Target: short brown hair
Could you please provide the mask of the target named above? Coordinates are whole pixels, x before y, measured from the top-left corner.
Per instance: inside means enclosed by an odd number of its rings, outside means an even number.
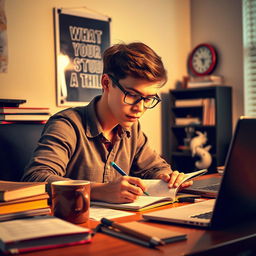
[[[104,68],[103,69],[103,73],[109,73],[114,75],[118,80],[126,78],[127,76],[131,76],[135,78],[145,79],[151,82],[161,82],[166,83],[167,79],[167,73],[162,62],[161,58],[149,47],[143,43],[137,42],[127,44],[116,44],[105,50],[103,57]]]

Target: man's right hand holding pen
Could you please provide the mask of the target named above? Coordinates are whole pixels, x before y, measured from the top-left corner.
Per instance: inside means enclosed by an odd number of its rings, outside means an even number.
[[[130,203],[135,201],[138,197],[144,194],[148,195],[146,191],[146,187],[145,186],[140,178],[128,176],[115,162],[111,162],[112,167],[118,172],[122,175],[119,179],[113,182],[105,183],[91,183],[91,196],[93,200],[99,200],[114,203]],[[179,173],[178,171],[174,171],[169,174],[159,174],[156,178],[161,179],[166,182],[169,188],[176,187],[181,183],[184,175],[184,173]],[[182,184],[182,188],[192,185],[193,181],[187,181]]]
[[[105,183],[91,183],[91,197],[93,200],[97,200],[114,203],[130,203],[135,201],[138,197],[143,195],[143,191],[147,190],[141,179],[139,178],[128,176],[121,176],[119,179],[113,182]]]

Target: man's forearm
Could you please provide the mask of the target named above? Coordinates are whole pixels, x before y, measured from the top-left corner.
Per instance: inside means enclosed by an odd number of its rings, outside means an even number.
[[[110,201],[109,200],[109,192],[107,188],[108,187],[108,183],[101,183],[91,182],[91,200]]]

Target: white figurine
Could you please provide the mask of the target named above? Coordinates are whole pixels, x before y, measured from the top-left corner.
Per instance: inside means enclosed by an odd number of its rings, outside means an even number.
[[[211,165],[212,159],[211,154],[209,152],[211,145],[209,145],[205,147],[197,147],[196,150],[196,156],[197,154],[200,158],[201,159],[195,162],[195,166],[199,169],[206,169]]]
[[[205,147],[202,146],[207,142],[207,133],[205,132],[203,133],[199,131],[196,131],[197,136],[191,139],[190,146],[192,154],[192,157],[196,156],[196,155],[200,157],[200,160],[199,160],[195,162],[195,166],[199,169],[204,169],[208,168],[211,164],[212,160],[211,154],[209,152],[211,146],[209,145]]]

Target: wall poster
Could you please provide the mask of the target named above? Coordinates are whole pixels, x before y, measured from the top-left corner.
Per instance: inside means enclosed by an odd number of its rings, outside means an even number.
[[[7,20],[5,12],[5,2],[4,0],[0,0],[0,73],[5,73],[7,72],[8,64],[8,54],[7,37]]]
[[[54,8],[55,18],[55,37],[56,59],[57,93],[57,106],[73,106],[84,105],[91,101],[91,99],[97,95],[101,94],[101,78],[103,67],[102,55],[105,49],[110,46],[110,18],[102,15],[88,13],[84,11],[79,11],[79,12],[69,9],[62,9]]]

